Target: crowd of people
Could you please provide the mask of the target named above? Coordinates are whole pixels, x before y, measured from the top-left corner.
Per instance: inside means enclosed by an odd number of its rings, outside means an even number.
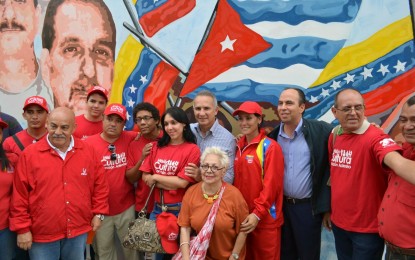
[[[85,259],[87,236],[93,236],[94,259],[106,260],[121,259],[320,259],[321,231],[323,227],[333,231],[338,259],[382,259],[386,244],[386,259],[415,259],[414,215],[415,211],[415,96],[406,100],[398,120],[406,143],[401,147],[378,127],[366,121],[364,97],[355,89],[343,89],[336,94],[332,112],[340,124],[334,128],[328,123],[304,118],[306,99],[302,89],[286,88],[280,95],[277,109],[281,124],[267,134],[262,127],[263,111],[259,104],[251,101],[244,102],[232,113],[237,119],[241,135],[235,137],[217,120],[218,104],[215,95],[205,90],[198,92],[194,100],[193,111],[197,122],[191,123],[183,109],[176,107],[168,108],[162,115],[153,104],[139,103],[133,110],[133,118],[140,132],[124,130],[127,117],[126,107],[116,103],[108,104],[108,90],[99,86],[89,88],[86,100],[86,113],[78,116],[68,107],[50,108],[46,99],[39,96],[29,96],[21,107],[28,127],[22,131],[8,115],[0,115],[0,259],[66,260]],[[149,196],[148,217],[156,222],[166,254],[152,254],[124,248],[121,243],[128,231],[129,224],[143,208]],[[154,193],[150,195],[150,188],[154,185]]]

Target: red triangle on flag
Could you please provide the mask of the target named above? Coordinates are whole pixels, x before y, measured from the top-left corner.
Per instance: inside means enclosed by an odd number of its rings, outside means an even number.
[[[200,86],[232,67],[243,62],[272,46],[264,40],[260,35],[253,31],[243,24],[238,14],[229,4],[226,0],[219,0],[216,17],[207,39],[202,48],[196,55],[183,88],[181,92],[180,96],[184,96],[193,91]]]

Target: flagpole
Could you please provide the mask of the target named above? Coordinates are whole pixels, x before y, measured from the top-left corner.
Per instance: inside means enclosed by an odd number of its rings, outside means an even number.
[[[152,49],[152,51],[153,51],[164,60],[170,64],[180,72],[185,75],[187,75],[160,49],[156,46],[147,40],[144,35],[142,35],[131,25],[126,22],[123,22],[123,26],[139,39],[140,43],[141,42],[148,47]]]
[[[220,0],[218,0],[216,3],[216,4],[209,21],[208,26],[207,26],[201,41],[198,47],[197,51],[195,55],[196,56],[197,54],[202,48],[208,36],[213,25],[214,19],[215,21],[218,5],[218,4]],[[178,97],[176,100],[175,105],[181,103],[181,99],[180,95],[181,93],[188,76],[189,73],[187,73],[188,74],[184,74],[185,78],[182,83],[183,83],[179,91]],[[193,65],[193,61],[191,65],[189,68],[189,72],[190,72],[191,69]]]
[[[134,11],[129,2],[129,0],[123,0],[125,6],[135,27],[138,32],[142,35],[144,35],[138,22],[138,18],[135,16]]]

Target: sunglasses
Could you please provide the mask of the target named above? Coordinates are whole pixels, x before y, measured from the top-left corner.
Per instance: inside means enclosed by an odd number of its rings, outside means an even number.
[[[117,159],[117,156],[115,150],[116,152],[116,148],[114,144],[110,144],[108,147],[108,150],[111,152],[110,159],[113,161]]]

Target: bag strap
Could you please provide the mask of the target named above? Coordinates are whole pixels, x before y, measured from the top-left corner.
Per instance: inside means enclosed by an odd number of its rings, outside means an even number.
[[[151,187],[144,206],[140,211],[138,214],[138,217],[146,217],[148,207],[148,203],[151,197],[151,193],[152,194],[154,189],[156,185],[156,183],[154,183]]]
[[[342,131],[341,125],[337,125],[337,126],[333,128],[332,133],[333,133],[332,144],[334,150],[335,141],[337,136],[342,134],[343,130]],[[331,186],[331,181],[330,176],[326,184],[327,186]]]
[[[15,133],[13,136],[12,134],[12,137],[17,145],[20,149],[22,152],[25,148],[24,146],[16,135]]]

